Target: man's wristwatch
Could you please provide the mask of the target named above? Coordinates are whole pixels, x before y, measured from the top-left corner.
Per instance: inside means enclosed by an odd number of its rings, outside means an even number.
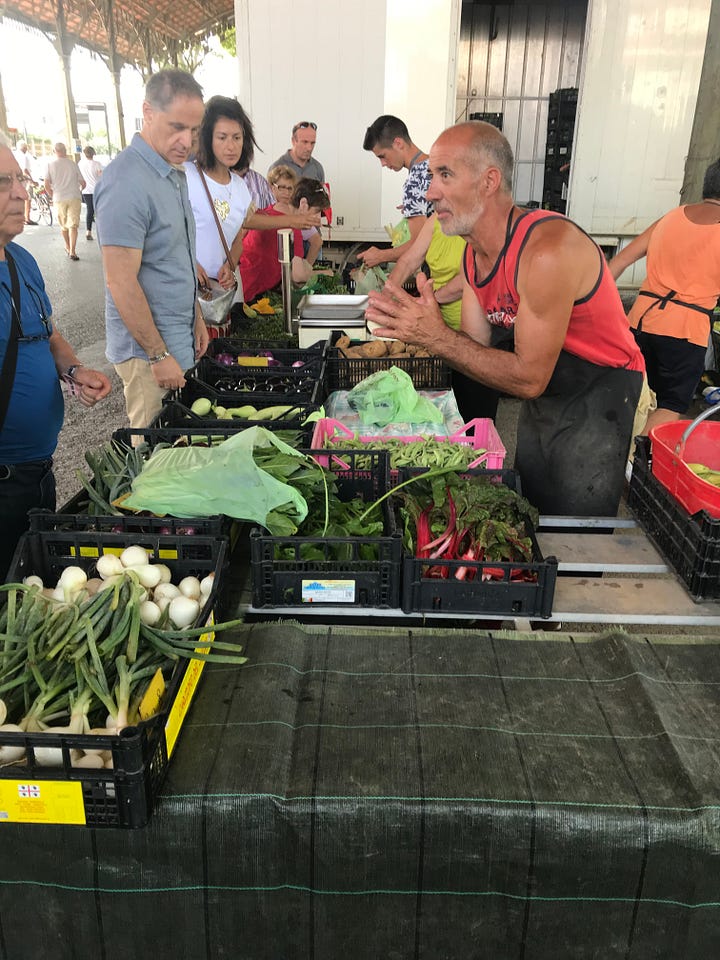
[[[163,361],[171,356],[170,352],[166,350],[161,353],[157,355],[148,357],[148,364],[153,365]]]
[[[76,371],[78,368],[84,365],[78,361],[77,363],[71,364],[67,369],[65,376],[69,378],[73,379]]]

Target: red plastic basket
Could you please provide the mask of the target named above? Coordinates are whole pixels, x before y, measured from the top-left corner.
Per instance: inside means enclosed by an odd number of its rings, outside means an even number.
[[[435,436],[437,440],[468,446],[475,450],[483,450],[473,462],[469,464],[468,469],[478,467],[489,469],[502,469],[506,450],[491,419],[476,418],[470,421],[450,436]],[[349,439],[355,438],[355,433],[339,421],[331,418],[323,418],[318,421],[313,435],[312,446],[314,451],[333,446],[341,446]],[[390,439],[399,440],[405,443],[424,439],[420,436],[394,436],[390,438],[382,436],[362,435],[357,438],[371,447],[374,442]]]
[[[649,434],[652,444],[652,473],[684,507],[692,515],[703,509],[713,518],[720,518],[720,488],[702,479],[688,467],[687,463],[702,463],[714,470],[720,471],[720,422],[703,422],[683,420],[664,424],[652,429]],[[683,434],[692,427],[683,444]],[[702,416],[709,416],[711,411],[707,411]]]

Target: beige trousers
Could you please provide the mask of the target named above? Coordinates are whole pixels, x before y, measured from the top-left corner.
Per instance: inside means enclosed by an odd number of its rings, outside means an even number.
[[[656,396],[649,386],[646,373],[644,374],[642,388],[637,407],[634,420],[630,451],[628,457],[629,461],[633,459],[635,450],[635,437],[643,433],[648,417],[657,407]]]
[[[145,360],[137,358],[132,358],[119,364],[115,364],[114,368],[123,384],[127,415],[129,419],[131,428],[138,429],[147,427],[160,411],[162,404],[162,399],[168,391],[163,388],[159,387],[154,378],[150,364]]]

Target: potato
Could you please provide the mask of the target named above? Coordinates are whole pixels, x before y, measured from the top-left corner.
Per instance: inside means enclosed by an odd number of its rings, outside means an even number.
[[[419,357],[429,357],[433,356],[426,348],[422,347],[417,347],[414,356]]]
[[[388,351],[386,341],[375,340],[366,342],[360,349],[361,351],[360,356],[367,358],[378,358],[386,356]]]
[[[335,344],[337,348],[344,351],[347,348],[351,346],[351,341],[349,337],[344,333],[343,335],[339,337]]]
[[[342,352],[344,356],[348,359],[358,359],[364,357],[363,348],[364,345],[357,345],[357,346],[345,348]]]
[[[398,340],[394,340],[389,343],[389,354],[393,355],[404,352],[407,350],[406,344],[403,342]]]

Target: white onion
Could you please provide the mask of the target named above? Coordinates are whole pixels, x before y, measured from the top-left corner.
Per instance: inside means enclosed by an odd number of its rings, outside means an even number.
[[[197,601],[188,597],[181,595],[171,600],[169,607],[169,616],[171,621],[178,629],[182,629],[192,626],[199,615],[200,611],[200,606]]]
[[[203,598],[207,598],[213,590],[215,577],[214,571],[213,571],[200,581],[200,593]]]
[[[160,582],[153,592],[153,598],[156,602],[160,599],[165,598],[172,599],[181,595],[178,587],[171,583]]]
[[[99,557],[96,566],[98,576],[104,580],[122,573],[124,568],[120,558],[114,554],[105,553]]]
[[[30,575],[24,578],[23,583],[29,587],[36,586],[42,590],[44,586],[42,579],[38,576],[34,575]]]
[[[141,585],[147,589],[152,590],[161,582],[162,573],[156,566],[149,563],[136,565],[125,568],[133,571],[136,574]]]
[[[185,596],[195,600],[199,599],[201,592],[200,583],[197,577],[189,576],[182,579],[178,585],[179,591]]]
[[[163,564],[154,564],[155,569],[159,570],[161,574],[161,583],[167,583],[171,582],[172,578],[172,574],[170,569],[167,565]]]
[[[147,551],[142,547],[137,545],[133,545],[124,549],[120,555],[120,561],[125,568],[149,564],[149,559]]]
[[[158,605],[154,602],[150,600],[144,600],[140,606],[140,619],[142,623],[153,627],[159,620],[161,616],[161,611]]]

